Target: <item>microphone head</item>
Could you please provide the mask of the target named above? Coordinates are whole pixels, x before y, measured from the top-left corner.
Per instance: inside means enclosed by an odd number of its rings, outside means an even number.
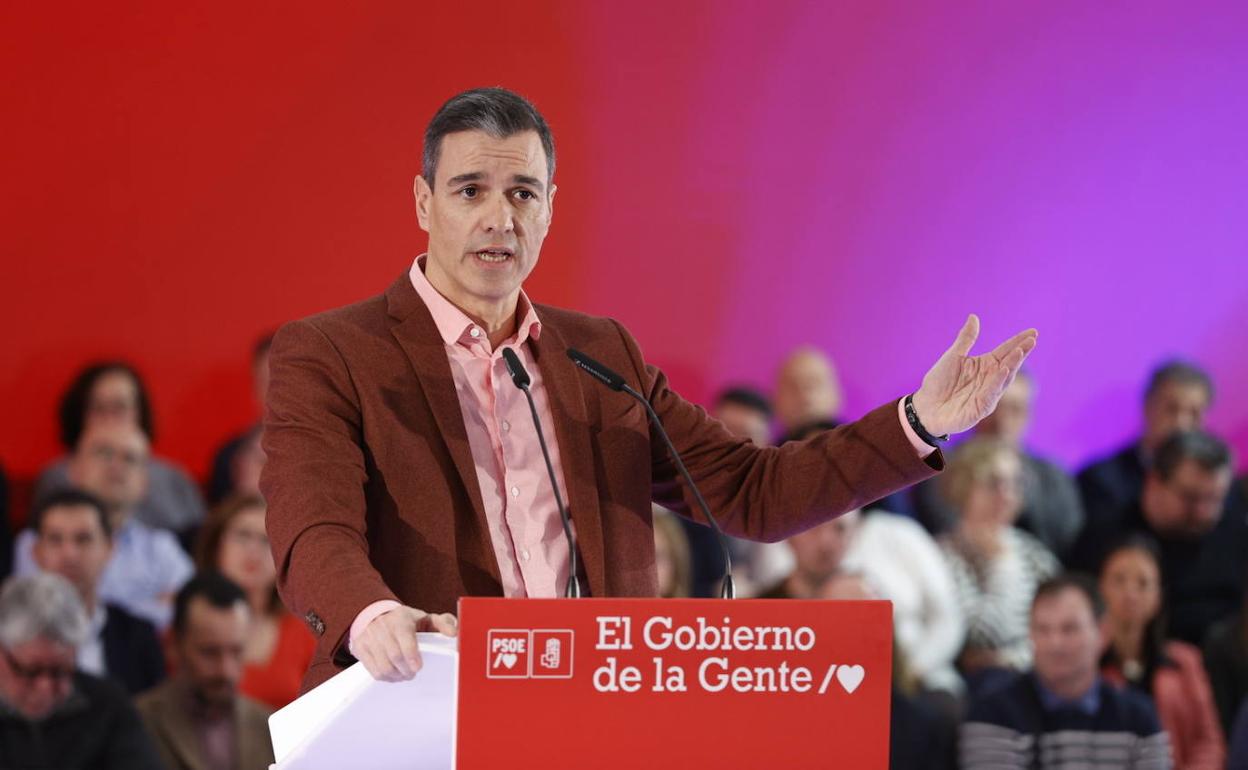
[[[579,367],[614,391],[622,391],[626,384],[624,378],[607,367],[576,349],[569,348],[566,355]]]
[[[504,360],[508,371],[516,387],[522,389],[529,387],[531,382],[530,377],[513,348],[509,347],[504,347],[502,351],[502,356]]]

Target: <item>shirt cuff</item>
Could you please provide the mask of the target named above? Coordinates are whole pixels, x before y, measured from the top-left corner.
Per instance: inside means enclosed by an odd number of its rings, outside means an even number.
[[[365,607],[356,617],[352,623],[349,632],[348,649],[351,650],[355,641],[367,626],[371,622],[377,617],[402,605],[394,600],[379,600]]]
[[[898,401],[898,413],[903,431],[920,458],[925,458],[935,451],[935,447],[930,446],[920,438],[910,425],[906,417],[903,398]],[[354,627],[353,625],[352,634],[354,639]]]

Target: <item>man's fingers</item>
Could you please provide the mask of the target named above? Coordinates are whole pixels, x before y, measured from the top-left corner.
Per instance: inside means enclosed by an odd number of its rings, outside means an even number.
[[[1035,347],[1038,334],[1036,329],[1030,328],[1016,334],[996,347],[991,354],[996,360],[1001,361],[1006,357],[1016,348],[1022,348],[1024,353],[1028,353]]]
[[[447,636],[457,636],[458,632],[458,625],[457,618],[453,615],[449,613],[441,613],[434,615],[429,615],[426,619],[430,628],[435,631],[443,634]]]
[[[406,678],[413,676],[422,668],[423,662],[417,638],[414,632],[410,633],[396,633],[396,639],[405,672],[410,672]]]
[[[980,322],[977,315],[973,313],[968,316],[968,318],[959,332],[953,344],[949,350],[959,356],[967,356],[978,338],[980,327]]]

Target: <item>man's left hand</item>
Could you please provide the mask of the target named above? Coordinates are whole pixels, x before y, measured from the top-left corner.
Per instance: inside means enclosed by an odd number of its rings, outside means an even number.
[[[973,357],[968,354],[979,336],[980,322],[976,315],[971,313],[952,345],[925,375],[920,388],[913,396],[914,408],[923,427],[933,435],[955,434],[971,428],[994,411],[1002,394],[1037,343],[1038,332],[1033,328],[1018,333],[988,353]]]

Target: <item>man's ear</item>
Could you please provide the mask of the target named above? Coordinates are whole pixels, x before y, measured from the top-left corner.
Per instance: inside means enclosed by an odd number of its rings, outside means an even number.
[[[550,187],[550,191],[548,195],[547,206],[548,204],[548,212],[547,216],[548,220],[548,226],[553,217],[553,203],[555,195],[558,189],[558,187],[552,183]]]
[[[413,189],[419,225],[424,231],[428,232],[430,215],[429,209],[433,193],[431,188],[423,176],[419,175],[415,177]]]

